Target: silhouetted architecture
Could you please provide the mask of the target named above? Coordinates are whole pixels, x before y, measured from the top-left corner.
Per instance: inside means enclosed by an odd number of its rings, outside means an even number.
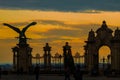
[[[18,40],[19,38],[19,44],[22,45],[22,43],[24,47],[24,44],[27,44],[26,40],[27,38],[25,34],[26,30],[31,26],[36,24],[36,22],[33,22],[31,23],[25,27],[21,30],[20,29],[13,26],[9,24],[5,23],[2,24],[6,26],[7,26],[17,32],[19,35]]]
[[[36,24],[36,22],[33,22],[31,23],[24,28],[23,28],[21,32],[20,29],[17,28],[10,25],[6,23],[3,24],[6,26],[7,26],[12,29],[18,33],[19,33],[19,38],[18,36],[19,42],[16,46],[12,48],[13,54],[13,66],[15,71],[18,71],[18,73],[21,72],[28,72],[30,67],[32,66],[32,54],[31,56],[32,49],[29,45],[28,43],[27,45],[27,37],[25,35],[26,30],[31,26]]]
[[[111,51],[111,70],[114,70],[116,72],[120,72],[120,30],[117,28],[114,33],[114,35],[112,35],[113,31],[109,28],[108,27],[105,21],[104,20],[102,26],[98,29],[97,30],[95,35],[95,32],[92,30],[90,31],[88,36],[88,40],[84,42],[86,42],[86,45],[84,46],[85,52],[85,62],[86,68],[89,72],[90,71],[94,69],[97,71],[98,71],[99,57],[99,55],[98,57],[100,47],[104,46],[105,45],[109,47]]]
[[[51,52],[50,54],[51,48],[47,42],[45,47],[43,47],[44,53],[44,66],[45,70],[50,70],[51,68]]]
[[[67,41],[64,47],[63,45],[63,50],[64,62],[64,68],[66,68],[71,69],[69,70],[73,73],[75,69],[74,61],[72,56],[71,49],[71,45],[70,47]]]
[[[21,47],[20,48],[19,43],[16,47],[12,48],[13,50],[13,66],[16,72],[17,70],[18,72],[22,70],[24,71],[22,72],[28,72],[29,71],[29,67],[33,66],[32,65],[32,55],[31,54],[32,50],[31,46],[30,48],[28,44],[24,45],[26,46]]]

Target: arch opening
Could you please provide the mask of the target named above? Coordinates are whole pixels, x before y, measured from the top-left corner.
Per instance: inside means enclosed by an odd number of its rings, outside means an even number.
[[[109,46],[101,46],[99,49],[99,69],[104,69],[108,68],[108,65],[111,64],[111,58],[110,60],[111,50],[109,47]]]

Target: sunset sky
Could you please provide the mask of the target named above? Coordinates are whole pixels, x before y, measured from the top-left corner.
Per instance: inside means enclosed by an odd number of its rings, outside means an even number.
[[[76,52],[79,52],[82,56],[84,53],[84,49],[83,47],[87,38],[89,32],[92,28],[95,32],[101,25],[103,20],[106,20],[108,27],[112,29],[113,31],[118,27],[120,27],[120,0],[11,0],[0,0],[0,63],[12,63],[12,52],[11,48],[15,46],[18,42],[19,41],[15,38],[19,35],[11,29],[3,25],[3,23],[8,23],[12,25],[21,29],[30,23],[34,21],[38,23],[36,24],[38,25],[32,26],[27,30],[26,34],[28,38],[32,39],[27,41],[33,49],[33,53],[32,51],[33,56],[37,53],[38,53],[42,56],[44,52],[43,53],[43,48],[44,46],[47,41],[52,48],[51,54],[53,55],[57,52],[61,54],[63,53],[62,50],[62,46],[64,46],[66,42],[70,42],[69,43],[72,47],[72,52],[73,56]],[[104,46],[102,50],[102,48],[100,48],[100,52],[102,57],[106,55],[108,53],[110,53],[109,49],[105,50]]]

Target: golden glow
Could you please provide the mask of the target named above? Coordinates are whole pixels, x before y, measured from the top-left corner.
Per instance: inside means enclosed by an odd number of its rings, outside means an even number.
[[[107,46],[102,46],[99,50],[99,57],[100,63],[102,61],[103,57],[106,59],[107,59],[107,56],[111,54],[111,51],[109,47]]]
[[[84,51],[83,47],[85,43],[84,42],[87,38],[89,29],[84,26],[83,28],[86,29],[86,33],[84,34],[85,33],[81,34],[82,30],[80,25],[90,25],[88,27],[93,28],[94,26],[94,24],[100,24],[101,26],[101,22],[104,20],[106,20],[108,25],[110,25],[114,27],[119,27],[120,25],[120,12],[110,12],[98,11],[96,14],[94,9],[90,14],[90,12],[86,13],[82,12],[83,13],[77,12],[67,12],[49,11],[44,11],[26,10],[2,10],[1,8],[0,13],[0,43],[2,43],[0,46],[0,56],[2,57],[6,55],[6,54],[11,57],[7,58],[5,58],[9,60],[5,60],[4,62],[9,61],[11,60],[12,63],[12,56],[11,47],[15,46],[15,45],[17,42],[17,40],[8,42],[6,39],[13,39],[18,36],[18,34],[12,30],[11,30],[7,27],[3,26],[3,23],[8,23],[17,27],[22,28],[28,24],[33,21],[36,21],[38,24],[32,27],[30,27],[26,33],[28,38],[32,38],[33,40],[30,41],[31,48],[32,46],[33,48],[33,55],[37,53],[43,53],[42,48],[45,44],[47,42],[49,42],[51,44],[52,48],[52,54],[56,54],[54,53],[59,52],[62,54],[62,47],[65,43],[66,41],[70,42],[71,47],[72,45],[73,55],[75,54],[73,53],[79,52],[84,55]],[[60,30],[79,30],[80,33],[74,36],[69,34],[71,36],[61,35],[60,36],[56,34],[52,35],[45,35],[45,33],[49,34],[48,32],[51,30],[55,30],[53,29]],[[59,37],[63,39],[64,40],[58,39],[54,39],[55,37]],[[57,23],[52,24],[52,23],[48,21],[52,21]],[[105,55],[100,52],[100,55],[104,56]],[[36,41],[34,41],[34,39],[39,39]],[[53,40],[49,40],[50,37]],[[1,59],[0,57],[0,61],[5,59],[3,59]],[[91,25],[92,23],[93,25],[92,27]],[[105,54],[107,54],[104,50]],[[5,47],[1,47],[4,46],[6,46]],[[5,48],[7,49],[5,50],[4,48]],[[63,33],[66,34],[68,33]],[[3,40],[4,38],[4,42]]]
[[[49,11],[34,11],[30,10],[32,11],[28,10],[0,10],[1,18],[0,23],[2,20],[2,22],[6,21],[5,22],[13,23],[12,22],[14,23],[19,22],[25,22],[25,21],[29,22],[35,20],[54,20],[63,21],[67,23],[74,24],[83,24],[88,23],[86,24],[92,23],[101,24],[101,21],[105,20],[107,21],[109,25],[115,25],[120,26],[119,20],[120,20],[118,17],[120,17],[120,12],[105,12],[101,11],[100,13],[82,13],[76,12],[78,13],[72,12],[65,12]]]

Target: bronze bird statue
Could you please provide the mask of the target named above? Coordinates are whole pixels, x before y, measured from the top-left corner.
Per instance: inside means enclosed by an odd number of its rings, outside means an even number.
[[[37,24],[36,22],[33,22],[29,24],[21,30],[20,29],[13,26],[9,24],[5,23],[2,24],[6,26],[7,26],[12,29],[18,33],[19,33],[19,39],[24,38],[26,39],[25,31],[26,33],[26,31],[29,27]]]

